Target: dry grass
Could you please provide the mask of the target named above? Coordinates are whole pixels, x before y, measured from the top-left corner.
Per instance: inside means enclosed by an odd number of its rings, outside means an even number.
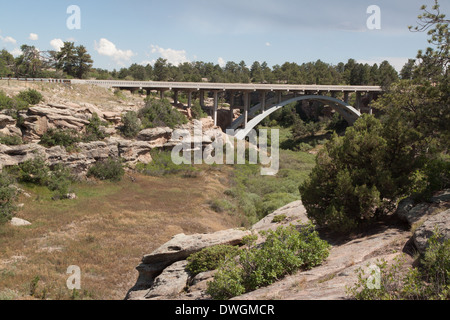
[[[18,216],[31,222],[31,226],[18,228],[7,225],[0,227],[0,299],[73,299],[72,292],[66,288],[67,268],[72,265],[81,267],[81,291],[77,293],[77,298],[109,300],[123,299],[128,289],[134,285],[138,274],[135,268],[144,254],[148,254],[178,233],[190,234],[216,231],[242,225],[243,221],[238,221],[228,215],[212,212],[206,203],[211,199],[221,196],[226,188],[221,182],[226,172],[218,172],[214,175],[207,175],[193,179],[184,179],[180,177],[170,177],[158,178],[137,175],[134,184],[128,177],[119,183],[99,183],[90,185],[84,184],[76,186],[77,199],[72,201],[52,201],[44,188],[24,188],[34,196],[28,199],[20,199],[26,204]],[[34,295],[29,296],[33,280],[39,277]]]
[[[121,112],[125,110],[136,110],[144,106],[144,96],[136,94],[132,94],[128,91],[124,91],[119,95],[114,95],[114,90],[91,85],[73,85],[69,86],[64,84],[16,81],[0,80],[0,90],[11,96],[15,96],[22,91],[29,89],[34,89],[40,92],[44,98],[44,102],[61,103],[70,102],[82,105],[88,103],[96,105],[103,111],[114,111]]]

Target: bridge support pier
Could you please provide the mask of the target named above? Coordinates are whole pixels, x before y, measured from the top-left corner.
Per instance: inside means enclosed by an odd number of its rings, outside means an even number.
[[[218,122],[218,104],[219,101],[217,100],[219,99],[218,95],[218,91],[214,91],[214,102],[213,113],[214,125],[217,126]]]
[[[233,123],[234,119],[234,112],[235,100],[234,91],[231,91],[230,94],[230,124]]]
[[[264,113],[266,109],[266,91],[262,91],[261,94],[261,107],[262,113]]]
[[[200,90],[199,101],[200,99],[200,106],[203,108],[205,108],[205,92],[204,90]]]
[[[244,128],[246,128],[248,123],[249,116],[249,112],[250,96],[249,92],[244,92]]]
[[[360,92],[356,92],[356,96],[355,109],[357,109],[359,112],[361,109],[361,94]]]
[[[177,105],[178,103],[178,90],[174,90],[174,104]]]

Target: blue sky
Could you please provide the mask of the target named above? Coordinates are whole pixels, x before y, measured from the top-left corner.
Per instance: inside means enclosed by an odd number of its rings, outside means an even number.
[[[304,63],[319,60],[333,64],[353,58],[361,62],[376,63],[388,59],[398,70],[410,58],[414,58],[418,50],[428,47],[426,34],[409,32],[407,25],[415,25],[422,4],[433,5],[435,0],[316,0],[312,1],[294,0],[167,0],[163,1],[143,0],[98,0],[94,1],[76,0],[16,0],[12,1],[2,1],[0,15],[0,49],[5,49],[17,55],[22,44],[34,45],[41,50],[57,49],[63,41],[73,41],[78,45],[85,45],[94,60],[94,66],[111,70],[129,66],[133,63],[145,64],[150,63],[161,57],[176,65],[186,61],[202,61],[223,64],[229,61],[239,62],[243,60],[250,66],[254,61],[266,62],[271,66],[288,62]],[[371,15],[366,10],[371,4],[380,7],[381,30],[369,30],[366,23]],[[68,14],[66,9],[71,5],[79,6],[81,28],[72,30],[67,27]],[[441,11],[450,16],[450,1],[440,0]]]

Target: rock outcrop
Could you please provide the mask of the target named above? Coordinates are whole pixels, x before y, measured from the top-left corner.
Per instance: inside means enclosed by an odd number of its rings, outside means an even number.
[[[434,215],[425,220],[423,224],[414,232],[413,240],[416,247],[421,254],[424,254],[428,246],[428,241],[433,235],[437,230],[441,235],[439,239],[442,242],[446,240],[450,239],[450,209]]]
[[[7,136],[16,136],[21,137],[22,133],[20,129],[16,126],[17,121],[13,118],[9,116],[4,114],[0,114],[0,135]]]
[[[450,238],[450,190],[444,190],[437,193],[426,202],[419,203],[415,203],[413,199],[409,198],[402,200],[399,204],[396,214],[399,218],[403,220],[409,224],[411,228],[415,229],[413,237],[413,240],[417,250],[422,254],[426,251],[429,238],[433,235],[436,230],[442,234],[441,240],[443,241]]]
[[[397,213],[404,221],[416,226],[419,224],[412,238],[410,228],[407,224],[394,226],[382,225],[376,227],[368,234],[352,240],[337,239],[331,236],[322,235],[331,244],[330,255],[322,265],[310,270],[291,275],[271,285],[235,298],[235,300],[266,300],[270,299],[293,300],[337,300],[348,299],[347,289],[353,286],[358,280],[357,272],[360,268],[367,271],[369,265],[374,265],[383,260],[389,263],[395,263],[402,253],[406,253],[403,258],[405,263],[404,267],[411,267],[414,262],[412,244],[421,253],[425,252],[429,238],[433,235],[434,229],[438,228],[442,236],[441,241],[449,239],[450,233],[450,190],[446,190],[433,196],[429,202],[416,204],[411,200],[405,200],[399,205]],[[242,236],[246,234],[254,234],[264,230],[273,230],[281,226],[294,225],[298,227],[309,222],[305,209],[301,201],[296,201],[274,212],[257,223],[246,233],[242,231],[234,237],[231,231],[220,232],[210,235],[178,235],[150,255],[144,257],[140,266],[138,266],[139,278],[134,288],[130,290],[127,299],[134,300],[163,300],[167,299],[200,300],[211,298],[206,294],[207,283],[212,281],[216,271],[210,271],[190,277],[184,269],[188,255],[209,246],[225,243],[228,235],[238,243]],[[204,241],[219,236],[220,241]]]
[[[0,171],[3,167],[17,165],[35,157],[42,157],[51,165],[63,163],[80,175],[85,174],[90,166],[96,162],[104,160],[110,157],[124,159],[125,165],[129,168],[134,169],[137,163],[149,164],[152,160],[150,151],[156,148],[169,149],[184,143],[182,139],[173,139],[174,130],[167,128],[157,128],[141,130],[136,139],[128,140],[116,135],[121,123],[121,114],[117,112],[106,112],[91,104],[85,103],[81,105],[67,102],[63,104],[59,103],[38,104],[21,113],[22,121],[22,130],[17,127],[17,121],[8,115],[0,113],[0,135],[22,137],[26,144],[18,146],[7,146],[0,143]],[[111,137],[104,140],[85,143],[79,143],[68,153],[65,148],[57,146],[50,148],[45,148],[38,144],[42,136],[50,129],[74,130],[78,132],[83,132],[94,114],[98,115],[101,120],[109,122],[113,126],[105,127],[101,126],[100,129]],[[223,133],[220,128],[214,126],[214,121],[210,117],[202,120],[195,120],[185,125],[180,126],[177,130],[185,130],[193,136],[195,129],[201,130],[201,140],[202,148],[207,148],[218,136],[222,137]]]
[[[130,291],[127,298],[131,300],[135,300],[144,299],[149,293],[152,298],[156,297],[156,292],[162,292],[161,289],[156,290],[155,286],[160,287],[162,279],[156,281],[158,276],[162,275],[167,268],[178,262],[186,260],[192,254],[200,251],[205,248],[217,245],[239,245],[244,237],[251,234],[251,232],[237,229],[229,229],[210,234],[198,234],[190,235],[180,234],[173,237],[170,241],[163,245],[152,253],[143,257],[142,262],[137,268],[139,275],[136,285]],[[174,266],[177,271],[182,264],[178,264]],[[172,268],[164,274],[173,274]],[[185,281],[183,288],[186,287],[187,281]]]

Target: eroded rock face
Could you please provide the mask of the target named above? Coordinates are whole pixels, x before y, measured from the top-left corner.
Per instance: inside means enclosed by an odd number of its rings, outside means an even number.
[[[0,135],[7,136],[17,136],[21,138],[22,134],[20,129],[16,127],[16,120],[13,118],[9,116],[4,114],[0,114]]]
[[[188,263],[187,261],[179,261],[166,268],[154,281],[153,285],[146,294],[145,297],[147,299],[157,299],[161,297],[167,297],[176,296],[186,288],[189,275],[185,270]]]
[[[180,234],[173,237],[170,241],[163,245],[152,253],[143,257],[142,262],[137,268],[139,275],[136,285],[130,291],[127,296],[127,299],[141,299],[146,296],[153,287],[158,276],[162,274],[165,269],[177,262],[186,260],[192,254],[200,251],[205,248],[217,245],[240,245],[244,237],[251,234],[251,232],[237,229],[229,229],[210,234],[198,234],[190,235]],[[183,287],[187,285],[187,277]],[[182,264],[174,266],[177,268]],[[154,297],[155,293],[150,294]],[[170,270],[169,274],[173,273]]]
[[[65,148],[60,146],[56,146],[51,148],[46,148],[36,143],[32,143],[16,146],[8,146],[0,144],[0,161],[3,166],[14,166],[36,157],[40,157],[47,161],[50,166],[61,163],[72,169],[79,174],[86,173],[89,167],[99,161],[107,160],[109,158],[123,158],[127,167],[134,168],[138,162],[149,164],[152,160],[150,153],[153,148],[152,144],[148,142],[138,141],[133,141],[117,138],[109,138],[102,141],[98,141],[87,143],[78,143],[74,152],[67,152]]]
[[[450,209],[445,211],[441,212],[430,217],[414,232],[413,240],[416,247],[422,255],[423,255],[428,247],[428,241],[433,235],[436,230],[441,234],[441,238],[439,239],[441,243],[446,240],[450,239]]]

